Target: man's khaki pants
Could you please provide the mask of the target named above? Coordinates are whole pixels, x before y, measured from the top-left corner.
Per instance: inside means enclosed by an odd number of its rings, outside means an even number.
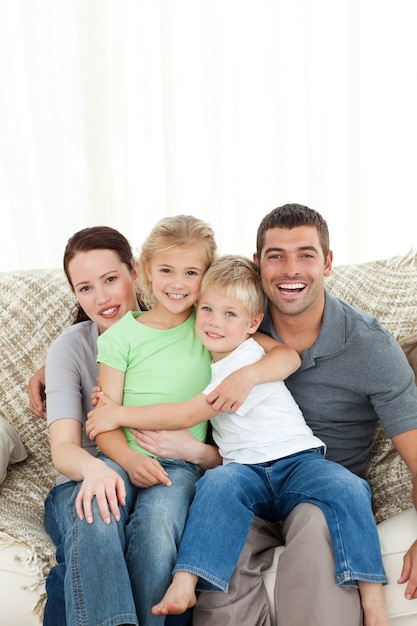
[[[193,614],[193,626],[271,626],[266,592],[261,574],[272,563],[274,546],[285,544],[285,550],[280,554],[275,591],[276,626],[361,626],[362,614],[358,590],[352,587],[337,586],[331,541],[325,517],[319,508],[309,504],[299,504],[283,524],[267,522],[258,518],[254,520],[236,569],[230,582],[228,593],[216,592],[200,593]]]

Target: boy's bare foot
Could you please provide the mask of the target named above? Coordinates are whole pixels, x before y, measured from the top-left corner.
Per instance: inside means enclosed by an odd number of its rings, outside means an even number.
[[[390,626],[390,622],[386,610],[383,588],[381,584],[358,581],[359,590],[361,595],[361,599],[364,616],[364,626]]]
[[[172,582],[161,601],[152,607],[152,614],[156,615],[181,614],[196,604],[195,588],[198,580],[197,576],[188,572],[178,572],[174,574]]]

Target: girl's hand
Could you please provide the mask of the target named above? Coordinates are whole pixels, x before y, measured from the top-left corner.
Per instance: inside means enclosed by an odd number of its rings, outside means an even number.
[[[110,524],[112,513],[117,522],[120,518],[119,505],[123,507],[125,503],[126,491],[123,479],[114,470],[109,467],[102,461],[96,459],[97,462],[92,465],[88,474],[83,481],[76,499],[76,510],[78,515],[81,520],[85,518],[88,523],[93,523],[92,502],[95,496],[102,517],[105,523]]]
[[[158,484],[163,484],[169,487],[172,484],[167,472],[162,466],[157,459],[152,458],[134,451],[125,464],[125,468],[129,475],[131,482],[136,486],[142,488],[148,488]]]
[[[91,405],[94,407],[96,407],[100,398],[100,394],[102,391],[101,387],[100,386],[96,386],[94,387],[93,387],[91,395]]]
[[[116,409],[120,406],[115,403],[103,392],[99,392],[98,396],[102,404],[100,407],[94,409],[87,414],[86,431],[89,438],[93,440],[101,433],[115,430],[119,427],[116,415]]]

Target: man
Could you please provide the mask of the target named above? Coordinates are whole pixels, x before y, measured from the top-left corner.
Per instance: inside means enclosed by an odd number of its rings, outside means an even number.
[[[327,443],[327,457],[342,464],[360,476],[365,475],[378,418],[413,475],[417,476],[417,393],[413,374],[401,349],[391,335],[374,319],[349,306],[327,292],[324,285],[325,277],[331,274],[332,261],[327,224],[321,215],[305,206],[290,204],[275,209],[262,220],[257,233],[257,251],[253,258],[260,266],[262,283],[267,299],[262,331],[296,349],[302,358],[302,366],[285,381],[314,433]],[[261,573],[270,563],[274,545],[286,544],[279,560],[275,592],[276,617],[278,626],[358,626],[362,623],[359,594],[355,588],[343,588],[336,585],[331,543],[324,517],[316,506],[301,504],[293,511],[281,528],[258,519],[254,522],[227,594],[205,593],[200,595],[193,617],[194,626],[218,624],[225,626],[269,626],[268,606]],[[417,599],[417,540],[407,552],[407,568],[403,569],[399,582],[406,582],[405,596]],[[417,479],[413,491],[415,507],[417,503]]]

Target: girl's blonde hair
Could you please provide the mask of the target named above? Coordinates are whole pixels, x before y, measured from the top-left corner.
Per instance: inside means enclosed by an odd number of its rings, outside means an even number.
[[[260,274],[258,266],[248,258],[240,255],[224,255],[215,259],[204,276],[201,284],[200,293],[201,298],[206,290],[211,290],[221,296],[232,297],[242,303],[245,307],[250,321],[264,311],[265,296],[261,284]]]
[[[146,270],[146,264],[151,262],[154,256],[158,253],[176,251],[180,249],[197,248],[203,253],[206,263],[205,270],[209,267],[216,255],[217,247],[213,230],[211,226],[202,220],[190,215],[179,215],[166,217],[157,222],[142,245],[140,256],[138,261],[139,283],[142,300],[149,309],[154,303],[151,283],[148,278]]]

